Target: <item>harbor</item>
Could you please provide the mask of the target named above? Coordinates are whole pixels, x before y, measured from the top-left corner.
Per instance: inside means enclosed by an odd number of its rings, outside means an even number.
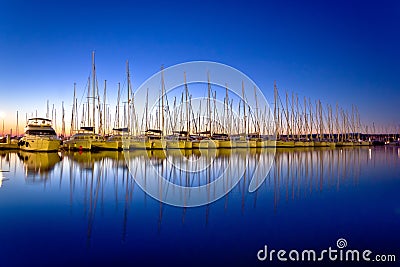
[[[110,109],[106,80],[104,81],[103,94],[99,93],[99,82],[96,75],[95,55],[93,51],[91,72],[79,104],[76,83],[73,89],[72,111],[65,113],[64,102],[58,113],[62,113],[61,131],[57,133],[52,124],[56,119],[57,109],[53,106],[50,117],[49,101],[47,99],[47,111],[44,117],[30,117],[26,114],[26,125],[23,135],[13,135],[11,130],[0,138],[0,149],[18,149],[30,151],[85,150],[100,151],[104,150],[177,149],[224,149],[249,148],[337,147],[383,145],[400,145],[400,128],[392,127],[391,132],[376,132],[375,125],[369,126],[362,122],[357,106],[351,104],[351,113],[336,104],[335,109],[329,104],[323,105],[321,100],[312,100],[305,96],[302,101],[296,93],[282,93],[274,81],[273,90],[273,101],[271,107],[265,98],[266,90],[260,90],[254,83],[251,88],[246,87],[250,82],[242,80],[240,84],[232,84],[235,88],[227,87],[232,82],[225,79],[225,89],[210,80],[210,71],[203,74],[205,82],[201,84],[187,84],[187,72],[178,73],[174,67],[162,68],[152,79],[160,83],[159,87],[148,89],[149,80],[136,90],[132,89],[129,62],[126,62],[126,88],[121,88],[118,82],[117,96],[114,117]],[[181,87],[173,90],[166,89],[165,80],[176,74],[182,76]],[[13,132],[20,132],[17,112],[17,124]],[[205,96],[199,99],[196,95],[200,91]],[[67,124],[65,117],[69,112],[71,117]],[[188,63],[186,68],[191,68],[193,64],[203,63]],[[215,63],[208,63],[207,67],[212,68]],[[201,76],[202,72],[188,73]]]
[[[27,267],[62,266],[68,267],[133,266],[185,267],[208,266],[246,267],[257,266],[399,266],[400,256],[400,174],[400,65],[399,2],[391,0],[377,3],[366,1],[110,1],[1,1],[0,25],[0,267]]]

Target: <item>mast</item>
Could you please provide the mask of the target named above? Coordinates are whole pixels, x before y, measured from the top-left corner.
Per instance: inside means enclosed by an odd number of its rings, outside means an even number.
[[[258,102],[256,88],[256,86],[254,86],[254,92],[256,105],[255,120],[256,124],[255,122],[255,130],[257,134],[258,132],[258,136],[260,136],[261,133],[260,132],[259,118],[258,113],[259,113]]]
[[[320,140],[322,141],[324,138],[324,131],[323,133],[324,129],[323,121],[322,106],[320,99],[318,102],[319,106],[319,113],[320,127],[319,125],[320,129]]]
[[[216,120],[217,111],[216,108],[216,91],[214,91],[213,96],[213,105],[214,103],[213,112],[213,122],[214,126],[213,127],[214,131],[220,131],[217,129]]]
[[[46,117],[48,120],[49,116],[49,100],[47,100],[47,108]]]
[[[106,134],[107,123],[106,104],[106,82],[107,82],[105,79],[104,83],[104,87],[103,104],[103,109],[104,127],[103,134]]]
[[[276,81],[274,81],[274,119],[276,127],[275,129],[276,133],[276,138],[279,139],[279,130],[280,132],[279,125],[279,120],[278,116],[279,112],[279,107],[277,107],[277,94]]]
[[[56,115],[57,117],[56,112],[56,108],[55,110],[54,105],[53,103],[54,115],[54,128],[56,131],[57,133],[57,124]]]
[[[74,130],[75,122],[75,118],[76,116],[75,111],[76,113],[75,108],[76,91],[76,83],[74,83],[74,90],[73,99],[72,114],[71,121],[70,132],[70,136],[72,136]]]
[[[208,90],[207,107],[207,114],[209,122],[209,126],[208,128],[210,132],[210,137],[212,134],[211,125],[212,127],[211,120],[211,110],[210,101],[211,95],[210,97],[211,91],[210,79],[209,72],[207,72],[208,86]]]
[[[101,107],[100,95],[98,89],[98,85],[97,88],[97,97],[99,110],[98,115],[99,113],[99,126],[98,130],[99,134],[104,135],[105,133],[105,112],[103,108],[104,107]],[[106,80],[105,82],[105,87],[106,85]]]
[[[313,117],[313,112],[311,100],[309,97],[309,104],[310,120],[309,127],[310,139],[312,142],[313,138],[313,122],[314,124]]]
[[[308,124],[307,111],[307,106],[306,97],[304,97],[304,121],[305,129],[304,127],[305,133],[305,141],[308,141],[308,136],[309,128]]]
[[[327,105],[328,111],[328,117],[329,133],[329,141],[332,141],[333,131],[333,124],[332,113],[332,109],[330,105]]]
[[[92,55],[92,84],[93,88],[92,97],[92,106],[93,104],[92,111],[92,121],[93,133],[97,132],[96,131],[95,126],[95,112],[96,104],[95,106],[96,88],[96,80],[95,63],[95,53],[93,50]]]
[[[247,134],[247,125],[246,110],[246,106],[244,90],[244,81],[242,81],[242,90],[243,112],[244,128],[244,133],[246,137]]]
[[[225,123],[226,130],[228,134],[230,140],[231,130],[230,122],[229,107],[229,100],[228,89],[228,85],[227,83],[225,84],[226,88],[225,104],[226,114],[226,119],[225,117],[226,125]]]
[[[294,141],[295,137],[295,133],[297,129],[298,132],[297,126],[295,121],[296,119],[296,118],[294,110],[294,102],[295,104],[294,97],[294,92],[292,92],[291,101],[291,126],[290,124],[291,130],[290,129],[291,135],[291,137]]]
[[[61,134],[64,138],[65,136],[65,114],[64,105],[64,101],[62,101],[62,130]]]
[[[19,119],[18,112],[17,110],[16,124],[16,134],[18,138],[19,135]]]
[[[147,87],[146,96],[146,102],[145,106],[146,104],[145,111],[145,130],[147,133],[148,127],[148,93],[149,89]]]
[[[127,118],[126,123],[128,131],[128,133],[129,135],[131,131],[130,126],[130,89],[131,91],[130,84],[130,77],[129,66],[129,62],[127,59],[126,63],[127,81],[127,107],[126,116]]]
[[[301,122],[301,118],[299,113],[298,96],[296,93],[296,105],[297,121],[297,140],[300,141],[301,133],[302,135]]]
[[[190,121],[189,106],[189,102],[188,89],[186,77],[186,72],[184,72],[184,76],[185,92],[185,96],[186,120],[186,132],[187,130],[186,138],[187,142],[189,140],[190,130]]]
[[[75,100],[75,118],[74,125],[74,129],[77,129],[78,127],[79,120],[78,119],[78,109],[77,111],[78,103],[76,98]],[[84,113],[84,102],[83,105],[83,112],[81,113]]]
[[[288,94],[286,90],[285,94],[286,98],[286,111],[287,117],[286,115],[287,126],[289,129],[290,121],[288,107]],[[292,135],[291,131],[287,131],[287,138],[289,141],[289,136]],[[291,126],[290,128],[292,128]]]
[[[161,124],[162,136],[161,138],[163,139],[165,134],[164,127],[165,129],[164,112],[164,96],[165,92],[164,75],[164,68],[162,65],[161,70],[161,104]]]
[[[118,82],[118,90],[117,103],[117,107],[116,122],[116,127],[119,128],[120,126],[119,122],[120,114],[120,82]]]
[[[52,116],[51,119],[54,126],[55,124],[55,117],[54,112],[55,108],[54,107],[54,103],[52,106]]]
[[[161,90],[159,90],[159,96],[158,101],[159,99],[158,104],[158,109],[156,113],[156,122],[155,120],[158,129],[161,130],[161,120],[159,119],[161,112]]]
[[[361,125],[360,117],[357,105],[355,108],[356,110],[357,127],[357,139],[358,141],[361,140],[361,130],[362,132]]]
[[[90,110],[89,106],[90,94],[90,90],[91,86],[90,75],[88,78],[88,88],[87,103],[87,124],[89,127],[90,123]]]

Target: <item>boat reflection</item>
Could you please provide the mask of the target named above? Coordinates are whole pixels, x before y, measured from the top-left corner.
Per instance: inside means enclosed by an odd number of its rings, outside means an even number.
[[[17,154],[18,158],[23,162],[25,172],[26,182],[30,183],[41,182],[48,180],[55,166],[60,163],[62,159],[61,155],[56,152],[29,152],[20,150]]]
[[[52,180],[60,179],[60,190],[69,191],[70,210],[81,211],[87,220],[87,241],[90,246],[97,212],[106,217],[108,213],[116,212],[121,224],[121,239],[125,241],[128,235],[130,222],[129,218],[134,210],[147,209],[157,214],[154,219],[158,232],[162,230],[164,213],[168,206],[144,194],[142,190],[153,192],[153,197],[164,200],[172,198],[180,199],[189,206],[194,197],[193,193],[187,194],[184,189],[190,187],[206,186],[204,199],[211,201],[218,198],[217,202],[208,204],[196,209],[182,208],[173,208],[182,212],[181,224],[187,223],[187,215],[193,212],[204,212],[204,222],[206,226],[212,218],[211,209],[238,209],[242,214],[260,205],[256,202],[261,198],[262,209],[269,205],[276,214],[280,208],[284,204],[313,197],[323,190],[334,192],[340,191],[342,187],[357,186],[363,169],[369,166],[392,166],[400,163],[400,148],[392,147],[376,148],[366,147],[336,148],[315,148],[255,149],[183,150],[155,150],[80,152],[49,153],[17,152],[18,157],[23,165],[27,182],[43,182],[52,174]],[[0,155],[0,165],[10,171],[10,154],[3,151]],[[251,182],[259,189],[252,193],[248,193]],[[221,187],[214,183],[217,179],[221,179]],[[141,189],[135,181],[142,181]],[[116,211],[110,210],[111,205]],[[68,178],[61,181],[66,175]],[[222,191],[222,196],[217,198]]]

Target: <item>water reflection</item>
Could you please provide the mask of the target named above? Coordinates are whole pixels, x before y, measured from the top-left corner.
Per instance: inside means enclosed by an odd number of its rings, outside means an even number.
[[[342,187],[358,187],[363,169],[369,166],[383,168],[398,166],[400,161],[400,148],[395,147],[375,148],[331,148],[307,148],[279,149],[275,151],[264,149],[198,151],[200,150],[150,151],[145,150],[128,152],[106,151],[96,153],[86,152],[42,153],[18,152],[1,152],[0,157],[0,190],[5,190],[13,185],[13,180],[19,180],[18,169],[23,168],[25,184],[43,183],[51,179],[58,187],[46,187],[46,191],[60,192],[59,198],[68,198],[71,217],[79,213],[86,219],[86,238],[88,247],[92,242],[96,222],[101,225],[103,220],[114,221],[110,216],[119,216],[121,226],[118,234],[123,242],[128,241],[129,225],[131,213],[137,209],[144,210],[148,207],[154,213],[144,219],[150,225],[155,222],[159,233],[162,229],[165,211],[169,206],[150,198],[137,185],[131,175],[144,179],[146,188],[151,188],[161,196],[171,195],[189,202],[192,195],[186,195],[181,190],[169,190],[166,181],[185,187],[205,185],[207,189],[206,197],[210,198],[216,194],[216,187],[211,182],[220,177],[223,172],[227,173],[222,184],[227,193],[218,203],[222,204],[225,211],[229,207],[239,209],[242,215],[249,209],[257,209],[260,197],[263,206],[271,204],[276,214],[282,204],[309,198],[324,191],[339,192]],[[181,223],[185,225],[189,213],[202,213],[201,219],[206,226],[217,214],[210,212],[214,204],[209,204],[203,207],[195,209],[181,208],[174,208],[174,212],[179,210]],[[243,169],[244,171],[237,185],[228,193],[233,182],[230,178]],[[260,189],[253,193],[248,192],[250,181],[254,177],[256,184],[260,182]],[[265,181],[259,174],[260,169],[269,168],[272,162],[272,167]],[[165,180],[157,180],[151,172],[156,170]],[[8,179],[7,174],[14,177],[5,187],[3,182]],[[265,203],[270,195],[272,202]],[[131,167],[130,172],[127,167],[128,163]],[[99,215],[102,220],[96,220]]]
[[[42,182],[46,182],[49,178],[53,169],[57,164],[61,162],[62,158],[57,152],[46,153],[40,152],[33,152],[19,151],[17,154],[24,166],[26,181],[28,183]]]

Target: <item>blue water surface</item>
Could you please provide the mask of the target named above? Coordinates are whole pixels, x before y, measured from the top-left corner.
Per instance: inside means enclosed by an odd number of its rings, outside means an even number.
[[[214,202],[204,206],[193,208],[176,207],[161,203],[145,193],[133,179],[134,171],[127,169],[123,152],[75,153],[60,152],[54,153],[0,152],[1,185],[0,190],[0,266],[232,266],[279,266],[283,264],[276,259],[271,263],[257,261],[257,253],[261,248],[292,250],[337,248],[336,241],[340,238],[345,238],[349,249],[371,250],[375,254],[393,254],[397,256],[397,263],[380,263],[379,266],[396,266],[400,260],[400,147],[367,147],[342,149],[278,149],[270,172],[258,190],[252,193],[248,192],[251,170],[239,182],[229,194]],[[250,161],[264,157],[268,152],[248,150],[242,159]],[[353,266],[357,264],[325,261],[323,266],[330,264],[337,266]],[[359,262],[364,266],[376,266],[370,262]],[[303,264],[291,262],[285,265],[298,266]],[[157,160],[162,164],[166,159],[162,157]]]

